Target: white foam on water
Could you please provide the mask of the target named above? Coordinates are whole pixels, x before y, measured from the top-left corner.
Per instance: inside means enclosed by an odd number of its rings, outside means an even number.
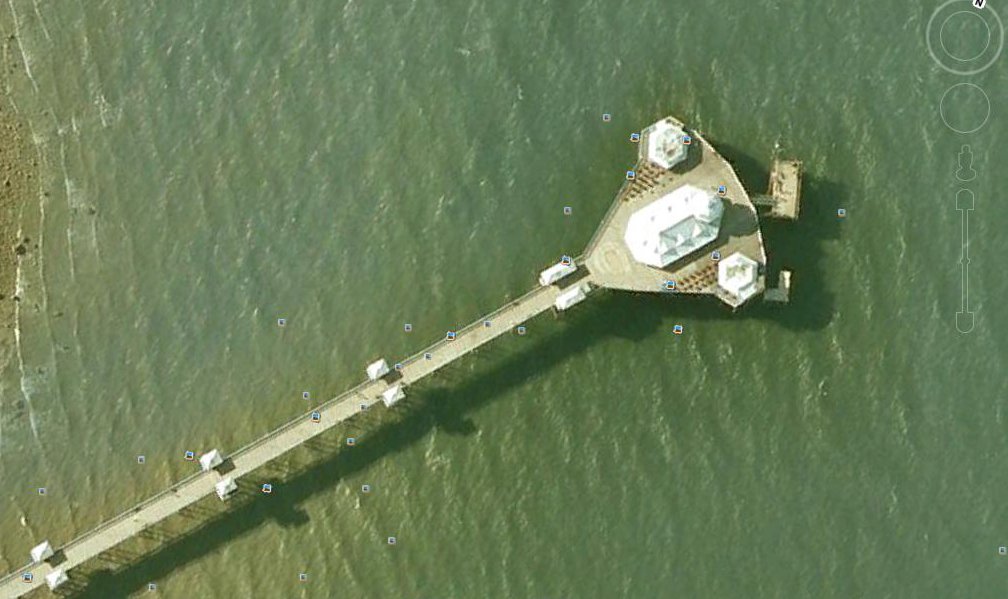
[[[67,247],[68,261],[71,278],[71,281],[76,281],[76,272],[74,254],[74,247],[72,231],[74,221],[73,217],[74,209],[72,198],[76,195],[74,186],[69,176],[66,165],[66,152],[65,143],[61,140],[60,148],[61,166],[68,210],[68,226],[66,232],[68,246]],[[44,228],[44,217],[40,227],[40,236]],[[76,133],[76,122],[74,119],[74,129]]]
[[[109,128],[109,116],[112,111],[111,106],[103,93],[99,93],[94,103],[98,111],[98,114],[103,128]]]
[[[21,339],[21,307],[24,300],[24,271],[23,267],[24,261],[19,261],[16,273],[15,295],[22,300],[15,302],[15,324],[14,328],[16,357],[17,355],[20,378],[20,389],[27,408],[31,430],[36,441],[39,441],[38,427],[32,407],[30,385],[26,372]],[[23,231],[19,226],[18,237],[21,238]]]
[[[35,92],[39,93],[39,88],[31,70],[29,57],[24,48],[22,42],[19,19],[14,7],[12,0],[8,0],[8,4],[12,15],[17,43],[25,68],[26,74],[31,82]]]
[[[47,41],[51,42],[52,38],[47,28],[40,12],[37,0],[32,0],[33,6],[34,11],[38,20],[39,25]]]

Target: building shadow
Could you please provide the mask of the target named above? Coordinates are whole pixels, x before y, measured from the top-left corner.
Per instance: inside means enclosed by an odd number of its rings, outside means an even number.
[[[63,549],[59,549],[52,553],[54,554],[45,561],[51,565],[52,567],[57,568],[66,561],[67,558]]]
[[[753,234],[760,226],[759,220],[755,217],[750,209],[743,205],[726,201],[723,202],[724,210],[721,221],[719,233],[716,242],[719,246],[726,242],[729,237],[744,237]],[[709,254],[709,248],[704,252]]]
[[[214,468],[221,476],[225,476],[234,470],[235,466],[230,456],[223,458],[223,461],[219,465]]]
[[[140,536],[75,569],[66,588],[74,597],[119,597],[146,588],[147,583],[165,578],[170,572],[198,560],[267,523],[293,528],[304,526],[312,517],[301,505],[314,495],[330,491],[344,480],[416,444],[436,429],[454,435],[473,435],[478,429],[469,414],[565,361],[573,359],[608,337],[639,341],[662,332],[662,324],[670,315],[698,320],[752,318],[767,320],[795,330],[823,329],[834,317],[834,298],[830,288],[822,245],[841,236],[834,206],[849,204],[847,188],[841,184],[805,175],[801,217],[796,223],[761,219],[773,282],[780,267],[795,271],[790,305],[780,306],[757,301],[734,313],[714,297],[596,291],[598,297],[556,317],[560,323],[535,329],[546,331],[540,336],[529,335],[518,341],[499,340],[494,344],[492,360],[479,350],[466,358],[467,366],[448,365],[431,381],[414,386],[409,396],[392,410],[370,409],[238,481],[239,490],[226,504],[209,497],[146,531]],[[766,188],[769,176],[764,164],[729,146],[715,146],[734,166],[749,192],[760,193]],[[341,434],[350,428],[361,441],[348,448]],[[272,481],[274,492],[266,496],[260,491],[261,481]]]
[[[772,320],[791,329],[822,329],[831,322],[835,314],[835,295],[829,290],[837,284],[830,280],[833,274],[825,256],[825,244],[841,239],[842,224],[837,215],[837,206],[851,205],[850,188],[846,185],[806,172],[803,176],[800,214],[796,221],[769,218],[765,212],[760,212],[760,223],[768,259],[768,286],[775,286],[781,269],[793,271],[790,303],[786,305],[775,305],[764,302],[755,302],[741,309],[748,316]],[[729,144],[716,143],[716,147],[735,169],[741,181],[751,195],[765,193],[769,185],[769,165],[772,159],[769,150],[766,160],[761,161]]]

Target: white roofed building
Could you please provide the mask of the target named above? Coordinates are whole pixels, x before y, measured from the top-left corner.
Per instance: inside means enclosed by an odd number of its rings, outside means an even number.
[[[653,267],[662,268],[717,239],[724,207],[721,199],[714,194],[690,185],[684,185],[638,210],[630,216],[624,236],[625,241],[635,260]]]
[[[561,292],[556,298],[554,304],[556,309],[562,311],[567,309],[581,302],[586,298],[589,288],[584,284],[577,284]]]
[[[44,541],[31,549],[30,553],[32,562],[37,563],[41,562],[53,556],[54,553],[50,543],[48,541]]]
[[[382,400],[386,407],[390,407],[405,397],[405,393],[400,385],[395,385],[386,389],[382,394]]]
[[[756,206],[731,163],[697,130],[689,127],[672,115],[652,123],[629,138],[636,143],[637,159],[604,218],[576,262],[587,275],[578,279],[586,281],[594,288],[673,295],[712,295],[733,308],[739,307],[750,298],[764,295],[766,288],[765,266],[768,262]],[[743,265],[743,272],[725,280],[732,291],[718,284],[718,265],[724,258],[739,252],[756,263],[755,274]]]
[[[686,160],[689,146],[683,142],[687,134],[681,127],[669,119],[656,122],[643,132],[647,136],[646,153],[649,161],[664,169],[670,169]]]
[[[199,461],[202,471],[208,471],[215,468],[223,463],[223,458],[218,449],[213,449],[208,452],[200,456]]]
[[[228,477],[218,481],[215,485],[215,490],[217,495],[221,500],[225,500],[232,494],[237,491],[237,485],[233,478]]]
[[[563,260],[540,272],[539,278],[540,285],[547,286],[552,284],[564,277],[576,271],[577,267],[571,260],[563,261]]]
[[[384,359],[380,359],[367,366],[366,371],[368,378],[373,381],[387,374],[390,370],[387,363]]]
[[[52,590],[54,590],[69,580],[63,569],[55,569],[47,574],[45,577],[46,585]]]
[[[759,288],[758,277],[759,264],[738,251],[718,262],[718,285],[724,290],[744,302],[755,294]]]

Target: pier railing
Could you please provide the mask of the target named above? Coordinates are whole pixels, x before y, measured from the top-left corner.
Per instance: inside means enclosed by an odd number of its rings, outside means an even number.
[[[94,538],[103,532],[131,519],[138,513],[176,493],[178,489],[194,483],[203,477],[214,476],[214,471],[197,471],[173,483],[167,489],[149,497],[111,518],[104,521],[61,546],[63,552],[72,551],[77,545]],[[310,420],[313,412],[323,411],[360,393],[374,382],[365,380],[357,385],[322,403],[232,452],[226,453],[230,460],[240,460],[242,456],[266,444],[292,429]],[[521,296],[508,302],[457,331],[457,338],[484,326],[485,321],[492,321],[500,314],[530,300],[538,294],[550,292],[544,287],[535,287]],[[403,360],[401,364],[405,365],[424,359],[425,354],[432,353],[449,341],[443,339],[433,343]],[[0,579],[0,583],[19,578],[25,570],[32,567],[32,562]],[[582,262],[579,256],[577,263]]]
[[[133,517],[136,513],[174,493],[177,488],[191,483],[208,473],[200,471],[192,474],[175,483],[167,489],[144,500],[114,517],[104,521],[95,527],[80,535],[60,547],[60,551],[65,553],[73,549],[77,545],[100,534],[104,531],[116,525]],[[0,585],[19,579],[24,571],[32,567],[34,563],[30,562],[24,566],[0,579]]]
[[[492,312],[456,331],[457,337],[461,337],[467,333],[484,326],[484,321],[491,321],[491,325],[496,316],[510,309],[519,304],[527,301],[532,297],[538,294],[547,292],[547,288],[541,287],[535,287],[518,298],[510,301],[499,307]],[[404,366],[423,359],[426,353],[434,353],[438,348],[449,342],[444,339],[435,342],[405,359],[400,363]]]
[[[173,494],[180,488],[193,483],[204,476],[212,476],[214,472],[197,471],[172,484],[169,488],[146,499],[69,541],[60,548],[64,552],[71,551],[75,546],[99,535],[104,531],[122,522],[127,521],[145,508],[158,502]],[[312,412],[323,410],[349,398],[370,384],[370,381],[365,381],[299,416],[248,443],[237,450],[228,454],[229,459],[239,458],[244,454],[268,442],[289,430],[310,419]],[[23,571],[33,564],[29,563],[23,567],[0,579],[1,583],[20,577]]]
[[[194,483],[203,477],[216,475],[214,471],[197,471],[173,483],[166,489],[140,502],[62,545],[61,550],[65,552],[72,551],[74,547],[99,535],[103,532],[131,519],[138,513],[177,492],[181,488]],[[227,453],[228,458],[237,462],[246,454],[272,441],[286,432],[303,424],[311,419],[313,412],[323,411],[360,393],[374,382],[364,381],[347,390],[244,445],[235,451]],[[536,287],[521,296],[504,304],[493,311],[472,322],[456,332],[458,338],[483,326],[485,321],[492,321],[500,314],[535,297],[537,294],[550,292],[546,287]],[[449,341],[443,339],[433,343],[402,361],[403,366],[424,359],[425,354],[432,353]],[[4,581],[20,577],[23,571],[34,564],[30,563],[0,580]]]
[[[270,441],[291,429],[311,419],[313,412],[319,412],[348,399],[374,383],[371,381],[365,381],[335,397],[328,400],[264,435],[245,445],[228,455],[233,459],[242,457],[246,453]]]
[[[621,201],[629,186],[632,182],[629,180],[625,180],[616,194],[616,199],[611,203],[600,224],[589,241],[583,254],[585,256],[589,255],[594,249],[606,228],[606,226],[611,219],[613,215],[619,207]]]

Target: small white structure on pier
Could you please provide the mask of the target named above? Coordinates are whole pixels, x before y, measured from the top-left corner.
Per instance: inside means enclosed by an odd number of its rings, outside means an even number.
[[[625,233],[624,239],[635,260],[647,265],[662,268],[691,253],[717,238],[724,207],[721,199],[715,195],[691,185],[684,185],[638,210],[630,216]]]
[[[67,582],[68,578],[64,570],[62,569],[55,569],[45,576],[46,583],[51,590],[54,590],[58,587]]]
[[[369,380],[373,381],[379,379],[390,371],[388,364],[384,359],[380,359],[367,366],[366,370]]]
[[[563,311],[579,303],[585,299],[587,295],[588,289],[587,285],[579,284],[561,292],[556,298],[554,303],[556,310]]]
[[[576,271],[577,267],[572,261],[566,264],[561,261],[542,271],[539,276],[539,281],[541,286],[548,286]]]
[[[53,556],[54,552],[48,540],[46,540],[31,549],[30,552],[31,558],[33,563],[39,563]]]
[[[382,400],[386,407],[390,407],[405,397],[405,393],[401,385],[394,385],[385,390],[382,394]]]
[[[223,458],[219,450],[215,449],[211,449],[210,451],[200,456],[199,460],[202,471],[210,471],[223,463]]]
[[[237,491],[237,485],[232,477],[228,477],[218,481],[215,485],[215,490],[217,495],[222,501],[227,499],[232,494]]]
[[[779,274],[778,283],[777,287],[765,291],[763,296],[766,301],[781,303],[789,303],[791,284],[791,271],[787,270],[781,270]]]
[[[739,252],[736,252],[718,262],[718,283],[721,288],[744,301],[756,293],[758,286],[758,263]]]
[[[684,138],[687,134],[683,129],[669,119],[664,119],[654,124],[643,132],[647,135],[647,157],[649,161],[665,169],[670,169],[687,159],[689,145],[684,143]]]

